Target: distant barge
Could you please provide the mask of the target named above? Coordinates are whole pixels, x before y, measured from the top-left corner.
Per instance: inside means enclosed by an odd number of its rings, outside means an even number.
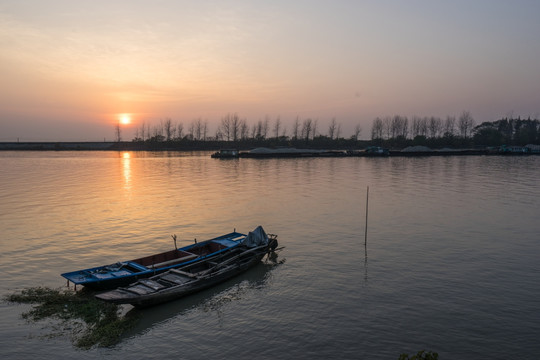
[[[346,151],[338,150],[327,150],[284,148],[278,148],[274,149],[266,148],[258,148],[248,151],[232,151],[228,149],[211,154],[213,158],[229,159],[240,158],[288,158],[311,157],[408,157],[431,156],[453,156],[476,155],[540,155],[540,151],[536,146],[518,147],[508,147],[477,149],[444,149],[434,150],[421,146],[410,147],[402,150],[391,150],[375,146],[371,146],[363,150],[350,150]]]

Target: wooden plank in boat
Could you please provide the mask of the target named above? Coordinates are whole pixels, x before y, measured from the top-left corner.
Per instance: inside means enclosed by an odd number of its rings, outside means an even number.
[[[155,291],[153,288],[146,286],[142,284],[136,284],[138,285],[131,286],[125,290],[129,290],[128,291],[142,295],[151,294],[149,293],[154,293]]]
[[[161,279],[177,284],[183,284],[189,281],[191,281],[191,278],[186,276],[171,273],[167,273],[160,276]]]
[[[170,269],[170,272],[172,272],[178,275],[184,276],[192,278],[195,278],[196,276],[196,275],[191,273],[176,269]]]
[[[156,291],[160,290],[167,287],[155,281],[148,279],[142,279],[138,281],[146,286],[151,288]]]

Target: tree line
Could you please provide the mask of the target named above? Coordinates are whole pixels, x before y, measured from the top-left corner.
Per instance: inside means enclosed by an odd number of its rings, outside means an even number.
[[[211,149],[217,146],[233,146],[241,148],[248,148],[256,146],[300,146],[338,148],[339,146],[354,147],[358,144],[362,129],[358,123],[355,127],[352,136],[346,139],[342,137],[342,126],[334,117],[325,129],[316,119],[296,117],[289,130],[279,116],[272,120],[267,116],[252,124],[235,113],[229,113],[221,118],[219,125],[214,133],[210,132],[208,121],[200,118],[193,120],[186,126],[181,122],[176,122],[169,118],[164,119],[155,125],[145,121],[135,130],[135,134],[130,147],[153,148],[177,147],[186,148]],[[115,139],[119,144],[122,140],[120,127],[118,125],[115,129]]]
[[[207,120],[195,119],[185,128],[183,122],[175,123],[169,118],[162,120],[156,125],[144,122],[136,130],[133,142],[153,141],[157,142],[187,140],[210,141],[221,141],[234,142],[251,139],[262,140],[273,138],[279,138],[311,140],[321,136],[327,136],[330,140],[339,139],[341,135],[341,124],[333,118],[328,127],[328,135],[320,130],[318,120],[309,118],[302,120],[297,116],[288,135],[287,128],[278,115],[272,124],[268,116],[252,125],[248,123],[247,119],[239,117],[238,114],[228,114],[222,118],[214,135],[210,134]],[[359,124],[355,127],[354,133],[351,138],[358,139],[361,133],[361,128]],[[115,135],[115,139],[121,138],[118,126]]]
[[[479,125],[475,125],[475,121],[469,111],[463,111],[458,118],[454,116],[448,116],[444,119],[436,117],[413,117],[410,122],[407,117],[397,115],[392,117],[378,118],[374,119],[371,134],[372,141],[376,144],[391,147],[402,147],[414,145],[422,145],[436,148],[446,146],[456,147],[516,145],[523,146],[529,144],[540,144],[540,120],[505,118],[491,122],[484,122]]]
[[[491,146],[510,145],[514,145],[523,146],[529,144],[540,144],[540,122],[537,118],[533,120],[529,117],[528,119],[522,119],[519,117],[515,119],[511,118],[505,118],[492,122],[485,122],[475,127],[474,139],[475,143]]]
[[[402,147],[412,145],[422,145],[436,147],[445,145],[448,146],[459,146],[470,145],[470,140],[474,125],[474,120],[470,112],[464,110],[457,120],[455,116],[448,116],[444,119],[437,117],[412,117],[411,121],[405,116],[398,115],[391,117],[375,118],[373,122],[371,137],[372,141],[377,144],[393,147]]]
[[[407,146],[421,145],[437,148],[448,146],[453,147],[486,146],[540,144],[540,120],[506,118],[491,122],[485,122],[476,126],[475,121],[469,111],[463,111],[458,117],[448,116],[444,119],[437,117],[408,117],[399,115],[384,117],[378,117],[373,120],[371,131],[371,140],[360,140],[362,129],[358,123],[355,127],[353,134],[346,138],[342,134],[342,126],[334,117],[324,126],[316,119],[296,117],[289,129],[279,116],[272,120],[267,116],[252,124],[235,113],[230,113],[222,117],[220,123],[215,132],[210,133],[208,121],[199,118],[192,121],[186,126],[181,122],[174,122],[169,117],[153,125],[144,121],[137,129],[130,145],[142,148],[160,148],[213,149],[220,147],[250,148],[260,146],[284,146],[335,149],[350,149],[372,145],[394,148],[403,148]],[[116,127],[115,132],[117,143],[121,141],[120,127]]]

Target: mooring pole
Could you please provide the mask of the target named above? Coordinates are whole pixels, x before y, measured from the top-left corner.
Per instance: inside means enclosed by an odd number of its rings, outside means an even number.
[[[369,190],[369,186],[367,187],[366,202],[366,214],[365,231],[365,246],[367,246],[367,240],[368,216],[368,208]]]

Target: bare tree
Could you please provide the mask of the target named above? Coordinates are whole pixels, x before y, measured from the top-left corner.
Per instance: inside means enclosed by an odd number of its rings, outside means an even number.
[[[264,139],[266,139],[268,134],[269,128],[269,122],[270,120],[268,115],[266,115],[261,127],[261,137]]]
[[[162,126],[164,130],[165,136],[166,141],[170,141],[172,137],[172,122],[170,118],[166,118],[165,120],[162,120]]]
[[[413,116],[412,121],[411,133],[411,137],[414,139],[415,137],[419,135],[420,129],[420,121],[421,121],[420,117],[416,116]]]
[[[207,140],[208,125],[208,121],[206,119],[203,123],[202,128],[202,140],[205,141]]]
[[[442,130],[442,122],[440,118],[432,117],[430,117],[429,120],[428,128],[429,132],[429,137],[432,138],[438,138]]]
[[[361,125],[359,124],[358,123],[355,127],[353,136],[352,138],[356,141],[358,141],[359,137],[361,133]]]
[[[242,119],[240,125],[240,138],[243,139],[247,139],[249,135],[249,126],[247,123],[246,119]]]
[[[334,139],[335,133],[336,133],[337,125],[335,117],[334,119],[333,117],[330,123],[328,131],[328,136],[331,138],[329,139]]]
[[[223,140],[223,134],[221,130],[221,126],[218,126],[216,130],[215,137],[216,140],[219,141]]]
[[[152,138],[156,141],[163,141],[165,138],[163,134],[164,132],[163,124],[161,121],[160,123],[154,126],[153,129],[152,134]]]
[[[240,131],[240,120],[239,116],[236,113],[232,115],[227,115],[230,117],[231,133],[232,140],[235,142],[238,140]]]
[[[188,135],[187,135],[190,140],[194,140],[195,136],[195,125],[194,121],[192,121],[188,129]]]
[[[296,140],[298,139],[300,125],[300,121],[298,116],[297,116],[293,125],[293,139]]]
[[[307,141],[309,140],[312,135],[313,127],[313,123],[312,119],[308,118],[309,119],[304,120],[302,128],[302,137]]]
[[[257,132],[257,126],[255,123],[251,128],[251,138],[254,139],[256,138]]]
[[[200,118],[198,118],[192,121],[193,135],[193,139],[197,140],[201,140],[205,141],[207,137],[208,128],[208,124],[207,120],[204,121]]]
[[[471,132],[474,125],[474,120],[471,115],[469,111],[463,111],[459,118],[458,127],[459,127],[460,135],[465,139],[469,137]]]
[[[221,129],[224,135],[227,139],[227,141],[231,141],[231,140],[235,142],[239,139],[240,135],[241,120],[237,114],[230,114],[230,113],[222,118],[221,123]]]
[[[122,139],[121,136],[121,128],[119,123],[118,122],[115,126],[115,141],[118,143],[120,143]]]
[[[264,128],[264,124],[263,120],[258,120],[257,124],[253,126],[252,132],[253,136],[251,136],[255,139],[262,139],[263,137]]]
[[[143,121],[141,128],[140,129],[138,128],[136,132],[136,137],[142,141],[144,141],[145,129],[145,125]]]
[[[202,122],[201,118],[197,118],[199,119],[194,120],[194,136],[196,140],[201,140],[202,136]]]
[[[226,116],[221,119],[221,130],[227,142],[231,140],[232,130],[231,118],[230,114],[227,114]]]
[[[395,138],[398,136],[400,124],[400,117],[396,115],[390,120],[390,138],[396,139]]]
[[[182,139],[183,137],[183,132],[184,128],[183,123],[179,123],[177,126],[177,137],[178,139]]]
[[[391,128],[392,130],[391,123],[391,119],[390,117],[386,117],[382,120],[383,126],[383,131],[386,138],[386,139],[390,139],[392,134]]]
[[[378,117],[373,120],[371,135],[371,140],[382,139],[383,137],[383,120]]]
[[[407,117],[396,115],[391,119],[390,129],[391,137],[395,139],[395,138],[400,137],[407,138],[408,134],[408,121]]]
[[[176,134],[177,130],[177,128],[175,124],[172,124],[171,131],[171,139],[173,140],[177,138]]]
[[[263,136],[264,128],[263,130],[264,124],[264,120],[260,119],[259,119],[255,125],[256,129],[256,138],[261,139]]]
[[[418,135],[423,136],[427,136],[427,118],[425,117],[423,117],[419,119],[418,124]]]
[[[447,117],[444,123],[444,136],[446,137],[450,137],[454,135],[455,129],[455,124],[456,120],[455,117],[447,116]]]
[[[142,141],[146,140],[146,124],[144,120],[141,125],[140,132],[140,134],[138,130],[138,132],[140,136],[140,138]]]
[[[404,138],[407,138],[409,135],[409,122],[407,117],[405,116],[403,117],[402,118],[402,124],[400,136]]]
[[[279,138],[279,130],[281,127],[281,120],[278,115],[278,118],[277,116],[276,121],[274,123],[274,136],[276,139]]]

